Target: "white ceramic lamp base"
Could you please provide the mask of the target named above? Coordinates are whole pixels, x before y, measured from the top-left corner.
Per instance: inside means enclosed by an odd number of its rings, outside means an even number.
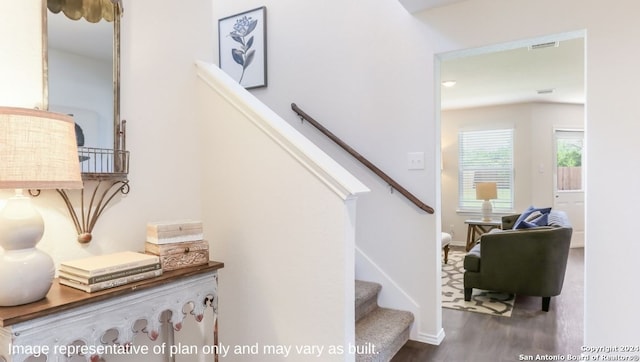
[[[52,258],[45,253],[35,248],[44,232],[44,225],[43,220],[37,210],[33,207],[29,198],[18,193],[13,197],[8,199],[6,205],[0,212],[0,245],[5,251],[0,256],[0,306],[14,306],[33,302],[44,298],[51,286],[55,270]]]
[[[43,252],[35,248],[13,251],[9,251],[0,256],[0,285],[2,285],[0,292],[0,306],[12,306],[30,303],[44,298],[49,290],[51,286],[54,275],[54,263],[50,256]]]
[[[482,206],[482,220],[485,221],[491,221],[492,215],[492,205],[490,201],[491,200],[484,200]]]

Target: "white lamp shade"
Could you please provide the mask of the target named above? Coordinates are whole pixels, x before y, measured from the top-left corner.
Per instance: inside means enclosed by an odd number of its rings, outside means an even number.
[[[0,188],[9,188],[16,189],[16,195],[9,199],[0,213],[0,245],[4,251],[0,255],[0,306],[11,306],[34,302],[45,297],[51,285],[54,274],[54,263],[51,257],[42,251],[34,248],[44,233],[43,219],[31,203],[30,198],[23,196],[21,189],[61,189],[82,188],[83,184],[81,178],[74,122],[70,116],[31,109],[0,107]]]
[[[481,200],[489,200],[497,198],[497,182],[477,182],[476,185],[476,199]]]
[[[73,119],[67,115],[38,110],[8,107],[0,107],[0,155],[2,159],[0,166],[0,188],[11,189],[71,189],[82,188],[82,184],[75,132],[75,125]]]

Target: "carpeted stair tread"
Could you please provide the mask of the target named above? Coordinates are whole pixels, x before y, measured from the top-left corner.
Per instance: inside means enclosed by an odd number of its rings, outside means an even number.
[[[414,315],[410,312],[402,311],[384,308],[376,308],[356,323],[356,346],[375,346],[375,353],[369,354],[360,354],[356,356],[356,361],[361,362],[370,361],[381,362],[390,360],[405,343],[409,339],[410,327],[414,320]]]
[[[356,322],[376,308],[377,308],[377,298],[381,288],[380,284],[371,282],[356,280],[355,283],[355,312]]]

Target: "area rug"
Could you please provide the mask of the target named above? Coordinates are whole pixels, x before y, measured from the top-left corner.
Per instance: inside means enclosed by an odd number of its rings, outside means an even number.
[[[472,300],[468,302],[464,301],[464,296],[463,277],[464,271],[463,264],[465,253],[464,251],[451,249],[449,253],[447,264],[442,263],[442,307],[446,308],[487,314],[506,317],[510,317],[514,307],[515,296],[511,294],[501,293],[481,290],[473,288]]]

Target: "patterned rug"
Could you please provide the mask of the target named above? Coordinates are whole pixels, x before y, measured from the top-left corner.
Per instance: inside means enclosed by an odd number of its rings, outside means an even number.
[[[442,264],[442,307],[447,308],[501,316],[510,317],[514,306],[515,296],[510,294],[479,290],[474,288],[471,300],[468,302],[464,301],[464,297],[463,276],[464,272],[463,263],[465,252],[461,250],[456,250],[452,249],[449,253],[448,264]]]

